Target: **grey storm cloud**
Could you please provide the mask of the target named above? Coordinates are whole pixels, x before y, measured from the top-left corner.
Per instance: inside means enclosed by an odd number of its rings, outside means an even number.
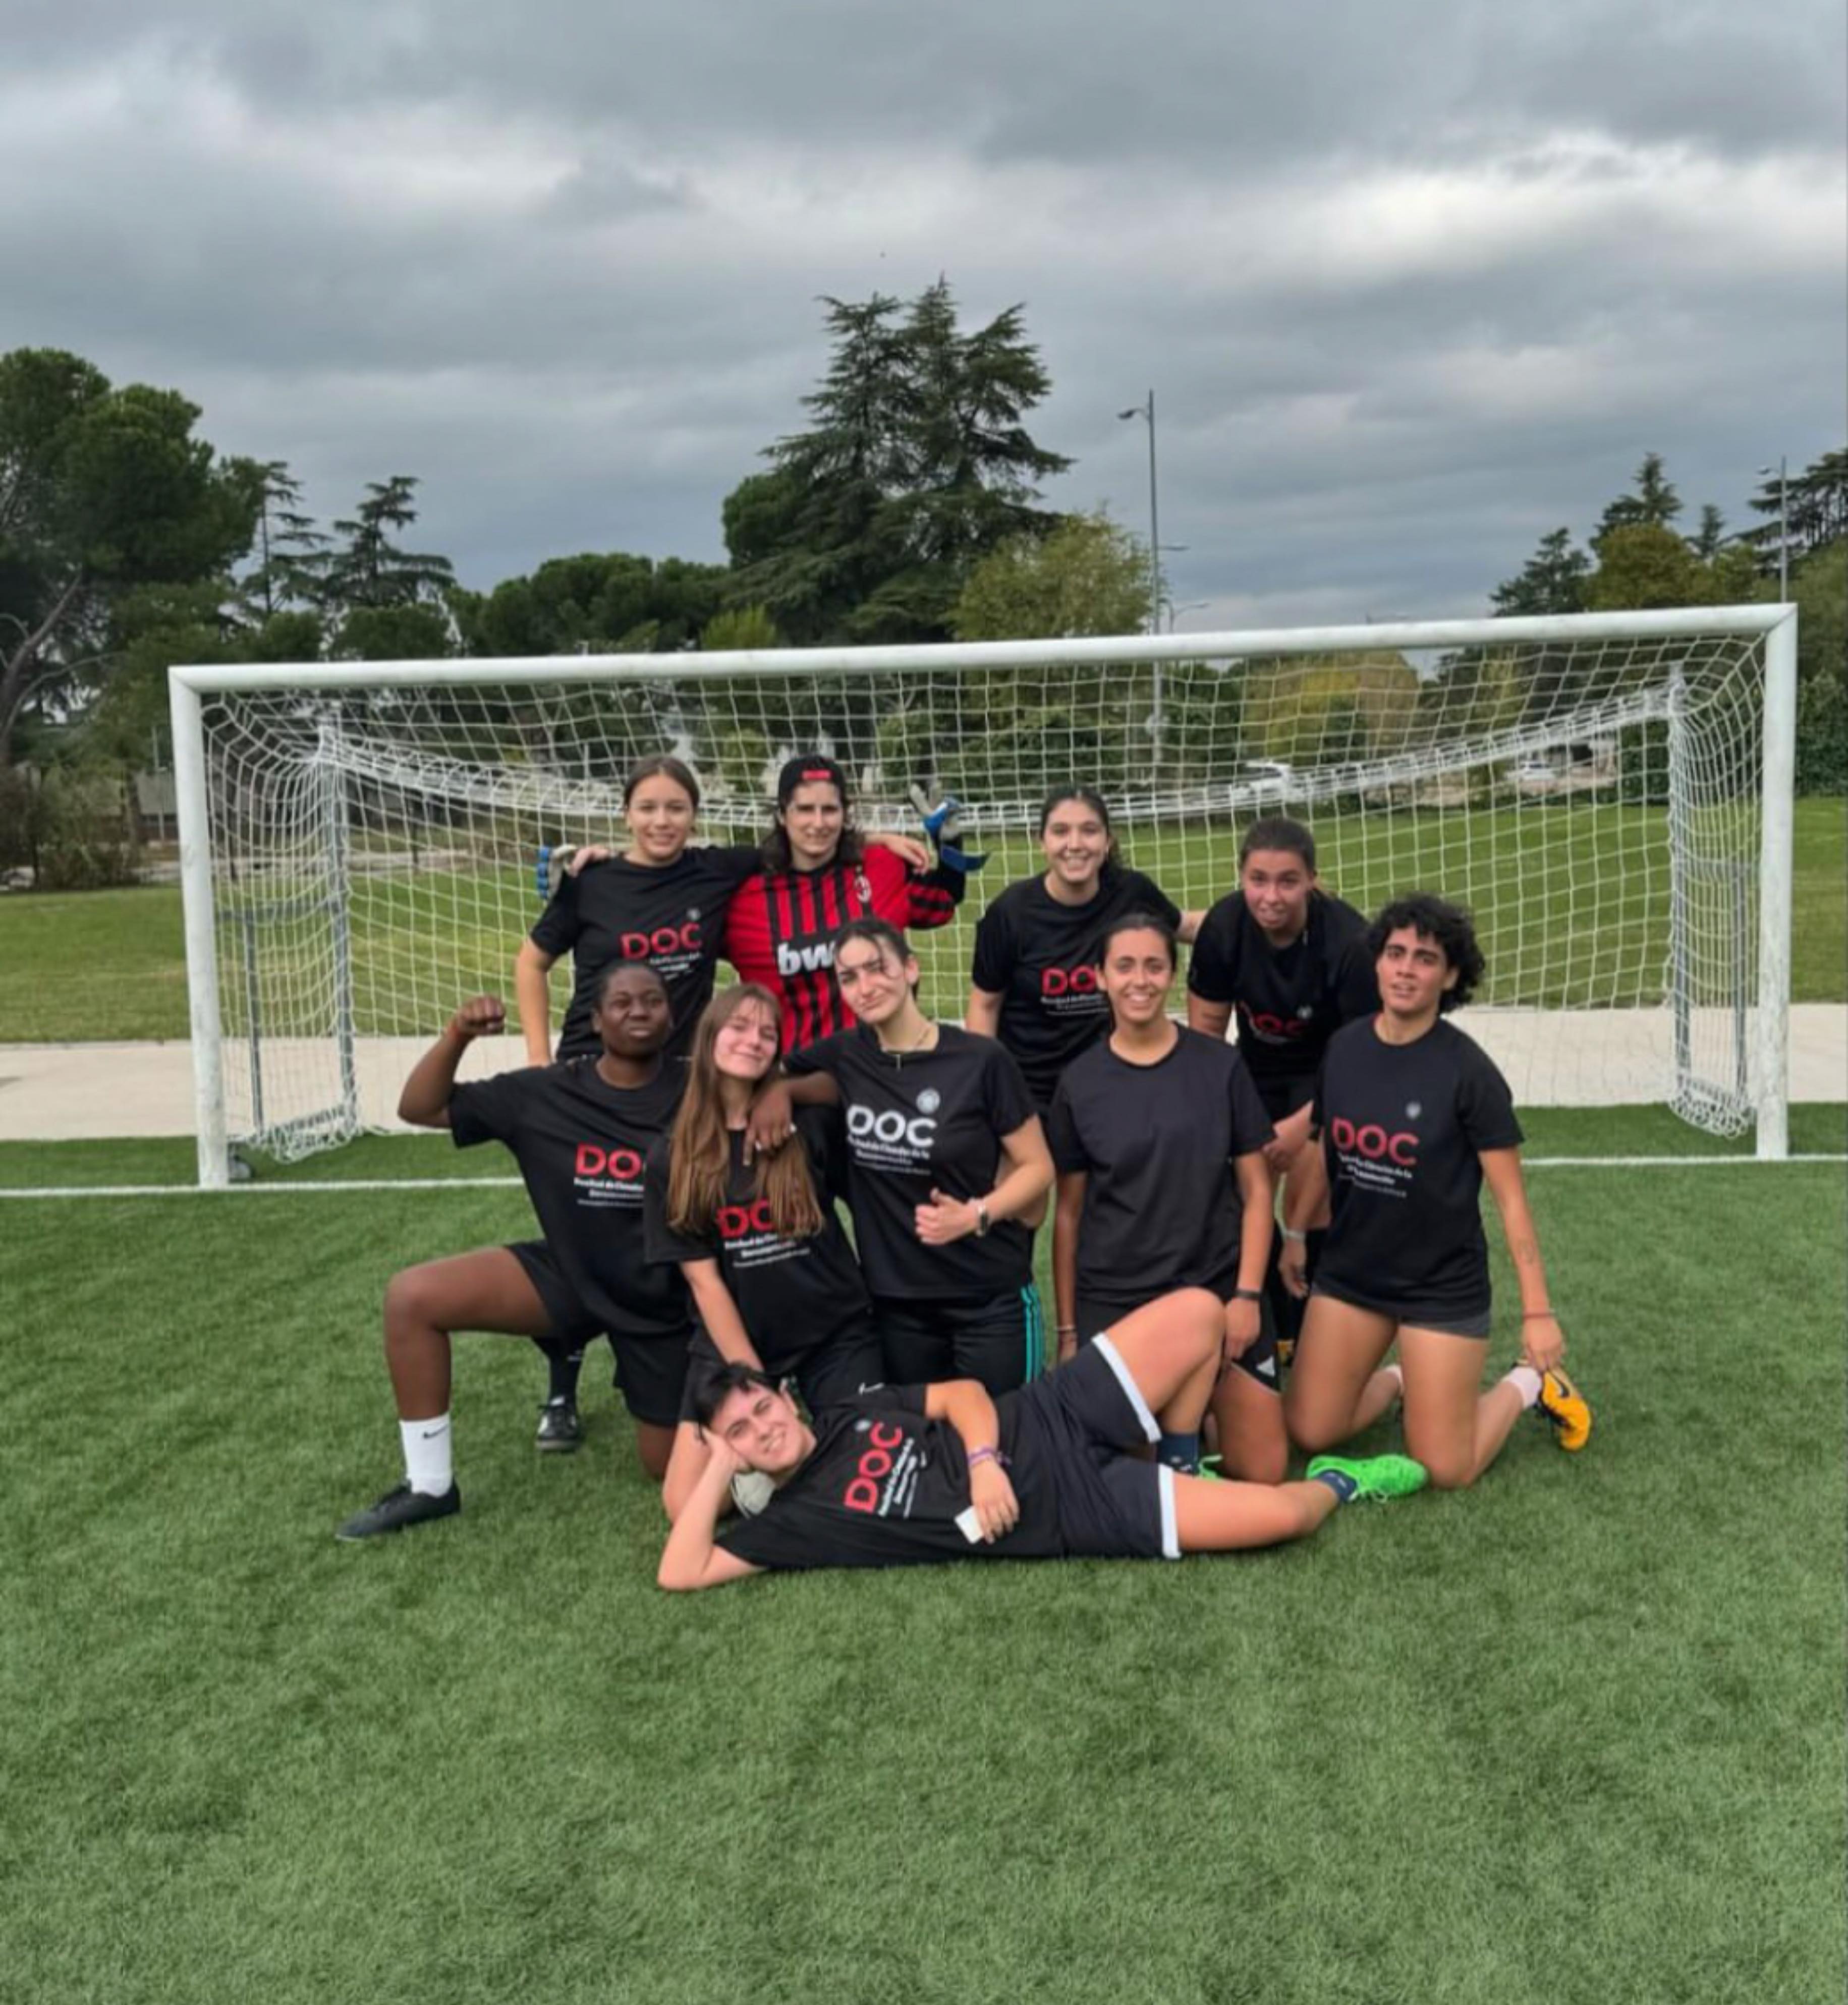
[[[1319,0],[1295,8],[949,1],[931,9],[705,1],[622,13],[554,1],[493,12],[419,5],[15,3],[0,104],[0,346],[55,344],[191,395],[220,448],[290,459],[328,516],[388,471],[422,477],[421,543],[448,550],[476,584],[581,548],[716,557],[722,497],[799,412],[824,356],[817,295],[911,294],[943,272],[972,318],[1021,300],[1056,384],[1034,429],[1079,462],[1051,498],[1144,520],[1147,434],[1114,413],[1156,388],[1171,583],[1207,620],[1473,610],[1555,523],[1586,528],[1646,450],[1661,450],[1691,507],[1711,497],[1735,515],[1766,458],[1812,456],[1842,439],[1844,24],[1838,0],[1795,0],[1763,12],[1625,0],[1515,9],[1481,0]]]

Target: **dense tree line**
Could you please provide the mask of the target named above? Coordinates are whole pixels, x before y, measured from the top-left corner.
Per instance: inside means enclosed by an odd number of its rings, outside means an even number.
[[[175,391],[112,384],[87,361],[51,349],[0,355],[0,793],[21,764],[142,764],[165,730],[165,671],[170,662],[417,658],[1075,635],[1132,630],[1144,623],[1151,582],[1147,546],[1103,517],[1061,515],[1042,506],[1042,483],[1071,464],[1028,429],[1052,381],[1018,306],[967,328],[943,279],[913,300],[825,300],[828,356],[799,429],[775,441],[722,501],[723,564],[607,552],[557,557],[483,592],[460,585],[446,557],[414,548],[419,483],[404,473],[368,483],[348,513],[324,525],[309,511],[289,464],[220,455],[197,433],[200,410]],[[1561,526],[1490,597],[1502,615],[1734,602],[1773,593],[1781,500],[1775,480],[1751,497],[1758,521],[1735,534],[1709,504],[1691,528],[1661,457],[1651,453],[1582,543]],[[1364,756],[1415,732],[1421,712],[1504,720],[1530,699],[1488,649],[1447,664],[1434,691],[1393,660],[1250,667],[1244,677],[1170,672],[1153,754],[1182,768],[1207,742],[1261,757],[1284,715],[1319,720],[1323,757]],[[1150,757],[1148,678],[1118,674],[1122,718],[1077,707],[1068,676],[1017,678],[982,732],[922,703],[884,726],[891,758],[973,785],[1014,767],[1024,740],[1051,735],[1121,784],[1133,784]],[[1801,605],[1805,785],[1848,784],[1848,452],[1833,451],[1790,477],[1787,495],[1792,595]],[[714,758],[747,774],[787,737],[793,687],[766,686],[753,714],[729,711]],[[842,732],[865,693],[834,685]]]

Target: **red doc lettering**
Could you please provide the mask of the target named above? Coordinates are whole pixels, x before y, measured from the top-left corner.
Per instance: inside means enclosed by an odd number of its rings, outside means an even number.
[[[603,1174],[607,1160],[606,1152],[594,1144],[579,1144],[575,1157],[575,1174],[582,1176],[594,1176]]]
[[[607,1174],[617,1178],[633,1181],[642,1175],[643,1159],[639,1153],[631,1150],[619,1148],[610,1151],[607,1158]]]
[[[844,1506],[851,1510],[870,1513],[877,1510],[878,1494],[877,1484],[863,1477],[857,1477],[848,1483],[843,1496]]]
[[[1069,978],[1065,971],[1055,967],[1042,969],[1041,981],[1042,992],[1044,996],[1055,996],[1064,994],[1070,985]]]
[[[1414,1132],[1400,1132],[1392,1136],[1388,1144],[1387,1153],[1392,1162],[1400,1166],[1412,1167],[1416,1165],[1418,1137]]]
[[[1352,1149],[1355,1143],[1355,1132],[1352,1122],[1344,1117],[1337,1116],[1330,1122],[1330,1132],[1337,1150],[1346,1150]]]
[[[1375,1124],[1361,1128],[1355,1137],[1355,1145],[1361,1153],[1370,1159],[1378,1160],[1386,1152],[1387,1138],[1384,1129]]]
[[[869,1448],[860,1458],[858,1466],[860,1477],[873,1479],[882,1477],[890,1473],[893,1466],[893,1458],[881,1449]]]
[[[773,1231],[775,1225],[768,1199],[760,1199],[750,1207],[747,1215],[750,1224],[757,1231],[765,1232]]]
[[[750,1216],[746,1208],[733,1206],[721,1206],[717,1213],[717,1223],[722,1238],[729,1239],[741,1237],[750,1227]]]
[[[905,1438],[902,1429],[899,1427],[874,1423],[869,1427],[868,1440],[872,1445],[884,1449],[896,1449],[902,1445]]]
[[[649,953],[650,943],[648,936],[643,932],[622,933],[619,938],[619,949],[622,957],[626,960],[645,960]]]

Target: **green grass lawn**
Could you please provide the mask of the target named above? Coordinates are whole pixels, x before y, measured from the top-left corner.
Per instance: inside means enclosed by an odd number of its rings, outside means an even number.
[[[1317,819],[1325,882],[1365,910],[1414,883],[1467,893],[1485,911],[1510,908],[1517,894],[1529,916],[1518,938],[1505,925],[1487,930],[1490,978],[1484,1000],[1562,1005],[1562,970],[1576,971],[1571,999],[1608,1003],[1658,997],[1667,950],[1667,876],[1658,809],[1565,806]],[[174,1038],[187,1035],[186,984],[177,888],[160,887],[83,894],[15,895],[0,901],[0,1010],[7,1041]],[[524,866],[494,873],[356,879],[353,915],[356,1006],[361,1034],[429,1031],[462,995],[486,988],[509,994],[519,922],[537,910]],[[1808,799],[1797,803],[1793,993],[1798,1002],[1848,999],[1848,802]],[[983,898],[1038,866],[1036,847],[1018,835],[998,844],[957,925],[919,941],[929,1008],[960,1015],[966,996],[974,915]],[[1235,862],[1222,836],[1166,829],[1125,834],[1126,853],[1182,903],[1205,904],[1231,887]],[[322,942],[286,951],[272,945],[269,966],[297,971],[269,977],[265,1029],[281,1035],[297,1010],[318,1024],[325,1013],[329,954]],[[235,928],[220,943],[223,968],[234,981],[240,958]],[[436,950],[419,943],[441,940],[449,973],[436,973]],[[562,973],[553,981],[560,1013],[567,985]],[[1610,868],[1614,852],[1634,859],[1626,870]],[[1539,851],[1529,846],[1537,827],[1551,837]]]
[[[337,1547],[332,1525],[395,1477],[396,1440],[376,1336],[380,1290],[395,1266],[530,1230],[518,1192],[310,1193],[8,1203],[0,1213],[1,1385],[12,1447],[0,1466],[0,1996],[43,2005],[357,2005],[548,2001],[1101,2000],[1800,2005],[1843,1996],[1843,1171],[1839,1167],[1536,1171],[1533,1199],[1577,1368],[1599,1413],[1590,1449],[1567,1459],[1530,1425],[1474,1492],[1342,1513],[1308,1547],[1179,1566],[1078,1563],[782,1579],[680,1599],[652,1587],[662,1527],[607,1391],[588,1389],[586,1452],[541,1459],[529,1445],[541,1370],[524,1344],[471,1337],[458,1346],[459,1519],[375,1548]],[[120,1181],[186,1146],[153,1143],[0,1151],[5,1182]],[[304,1168],[494,1170],[498,1153],[377,1140]],[[1535,1144],[1566,1153],[1626,1145],[1635,1117],[1549,1115]],[[1805,1122],[1840,1146],[1840,1109]],[[1494,1356],[1514,1341],[1505,1284]]]

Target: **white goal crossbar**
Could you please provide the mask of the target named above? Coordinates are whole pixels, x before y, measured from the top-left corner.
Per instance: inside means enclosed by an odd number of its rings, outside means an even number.
[[[864,782],[863,820],[897,812],[926,728],[905,714],[916,689],[952,691],[964,742],[1008,739],[1005,778],[969,786],[978,848],[1030,834],[1035,799],[1052,781],[1090,780],[1068,734],[1035,723],[1067,678],[1095,705],[1123,701],[1084,743],[1140,742],[1139,763],[1115,767],[1104,785],[1120,827],[1165,830],[1163,882],[1180,903],[1202,904],[1231,884],[1223,832],[1261,812],[1422,816],[1428,822],[1531,791],[1614,788],[1617,751],[1648,741],[1665,844],[1660,987],[1605,998],[1621,1007],[1660,1002],[1671,1018],[1676,1087],[1666,1096],[1701,1125],[1703,1098],[1717,1107],[1716,1132],[1755,1122],[1760,1157],[1786,1155],[1796,685],[1794,608],[1756,606],[1666,612],[931,646],[391,662],[174,667],[170,679],[201,1185],[223,1185],[232,1168],[223,984],[235,990],[250,1092],[262,1100],[258,960],[266,933],[309,914],[325,941],[326,1002],[314,1031],[333,1055],[333,1101],[286,1121],[296,1152],[357,1132],[356,1037],[401,1024],[355,1024],[350,887],[368,874],[431,873],[440,843],[487,842],[481,830],[607,828],[613,819],[612,767],[584,756],[517,755],[484,729],[481,757],[457,714],[467,704],[627,689],[641,705],[628,749],[687,750],[705,783],[704,821],[743,831],[765,819],[762,755],[792,752],[740,693],[819,687],[865,713],[865,739],[834,746]],[[1327,704],[1304,757],[1256,759],[1249,718],[1220,733],[1207,695],[1314,657],[1298,673],[1340,682],[1347,709],[1398,702],[1397,722],[1330,736]],[[1495,661],[1522,649],[1530,659],[1614,665],[1604,679],[1562,670],[1570,694],[1548,711],[1483,703],[1414,731],[1408,720],[1449,665]],[[1702,695],[1677,658],[1720,642],[1737,649],[1726,701],[1738,715],[1722,758],[1704,750],[1694,726]],[[752,715],[751,756],[709,760],[649,720],[706,704]],[[312,874],[276,862],[252,835],[269,789],[321,848]],[[244,732],[233,779],[209,713],[241,704],[267,710],[272,735]],[[391,815],[407,857],[350,822],[350,801],[419,802]],[[417,692],[445,705],[446,729],[395,736],[389,725]],[[1691,1056],[1699,1019],[1721,1013],[1727,1026],[1718,1060]],[[1350,665],[1386,661],[1403,690],[1361,689]],[[345,729],[341,699],[374,705],[381,729]],[[508,908],[487,922],[505,928],[508,959],[530,917]],[[1533,894],[1559,904],[1579,895],[1569,880]],[[1568,743],[1583,766],[1548,774]],[[261,1144],[262,1108],[239,1115]],[[1014,704],[1011,675],[1041,708]],[[1627,643],[1652,672],[1628,672]]]

